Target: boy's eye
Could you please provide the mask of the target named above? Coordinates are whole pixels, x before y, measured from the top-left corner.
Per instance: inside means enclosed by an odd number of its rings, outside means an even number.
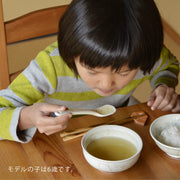
[[[123,77],[125,77],[129,75],[129,71],[125,72],[117,72],[117,74]]]
[[[98,74],[96,72],[92,71],[88,71],[88,74],[93,75]]]
[[[119,75],[124,77],[128,76],[128,73],[125,74],[121,73]]]
[[[94,72],[88,72],[88,74],[93,75],[97,74]]]

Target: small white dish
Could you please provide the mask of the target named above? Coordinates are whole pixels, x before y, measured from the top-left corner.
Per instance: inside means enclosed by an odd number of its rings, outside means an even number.
[[[101,171],[110,173],[119,172],[126,170],[133,166],[137,161],[139,158],[143,145],[141,137],[135,132],[132,130],[128,128],[122,126],[114,125],[102,125],[104,126],[99,126],[92,129],[87,132],[83,137],[81,141],[81,144],[83,151],[84,156],[88,163],[95,168]],[[137,150],[135,154],[130,157],[126,159],[120,160],[104,160],[96,157],[92,155],[87,151],[87,147],[91,142],[95,140],[104,137],[118,137],[126,140],[133,144],[135,146]]]
[[[166,144],[166,142],[161,140],[160,137],[161,134],[163,130],[167,129],[169,127],[176,127],[180,128],[180,114],[167,114],[169,115],[165,115],[161,116],[153,121],[150,127],[149,131],[152,138],[160,149],[166,153],[168,155],[173,158],[180,158],[180,147],[176,147],[168,144]]]

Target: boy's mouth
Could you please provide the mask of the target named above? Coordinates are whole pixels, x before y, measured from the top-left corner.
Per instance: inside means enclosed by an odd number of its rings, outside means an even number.
[[[106,96],[113,94],[114,94],[114,89],[105,90],[103,89],[98,89],[97,87],[97,90],[99,93],[104,95],[104,96],[108,95]]]
[[[109,93],[110,93],[114,90],[110,89],[112,90],[106,90],[98,89],[102,92],[106,94]]]

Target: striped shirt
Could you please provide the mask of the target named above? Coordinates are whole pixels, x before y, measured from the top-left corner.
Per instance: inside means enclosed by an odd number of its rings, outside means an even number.
[[[178,82],[177,77],[179,70],[177,63],[177,60],[164,46],[160,58],[153,67],[150,73],[143,74],[143,73],[140,69],[132,81],[122,89],[121,89],[113,95],[108,97],[103,97],[97,94],[90,88],[86,84],[79,76],[77,79],[72,70],[68,67],[59,54],[57,42],[55,42],[37,55],[36,59],[32,60],[29,66],[12,82],[8,88],[0,91],[0,139],[6,139],[21,142],[30,142],[36,131],[36,127],[25,130],[21,132],[17,132],[18,121],[20,112],[23,107],[36,103],[43,102],[64,105],[71,109],[72,108],[96,108],[105,104],[111,104],[117,107],[122,106],[129,98],[137,86],[146,80],[150,80],[151,85],[153,89],[160,84],[167,84],[168,86],[175,87]]]

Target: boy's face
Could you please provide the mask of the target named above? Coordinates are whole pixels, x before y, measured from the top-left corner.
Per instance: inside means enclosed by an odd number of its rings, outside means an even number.
[[[79,75],[88,86],[89,87],[95,91],[98,94],[102,96],[108,96],[112,95],[124,87],[131,81],[132,81],[136,74],[138,70],[138,69],[131,70],[127,67],[129,66],[123,66],[119,72],[113,72],[111,68],[112,67],[101,68],[97,68],[91,69],[81,64],[80,65],[79,57],[78,57],[76,58],[75,59],[75,64]]]

